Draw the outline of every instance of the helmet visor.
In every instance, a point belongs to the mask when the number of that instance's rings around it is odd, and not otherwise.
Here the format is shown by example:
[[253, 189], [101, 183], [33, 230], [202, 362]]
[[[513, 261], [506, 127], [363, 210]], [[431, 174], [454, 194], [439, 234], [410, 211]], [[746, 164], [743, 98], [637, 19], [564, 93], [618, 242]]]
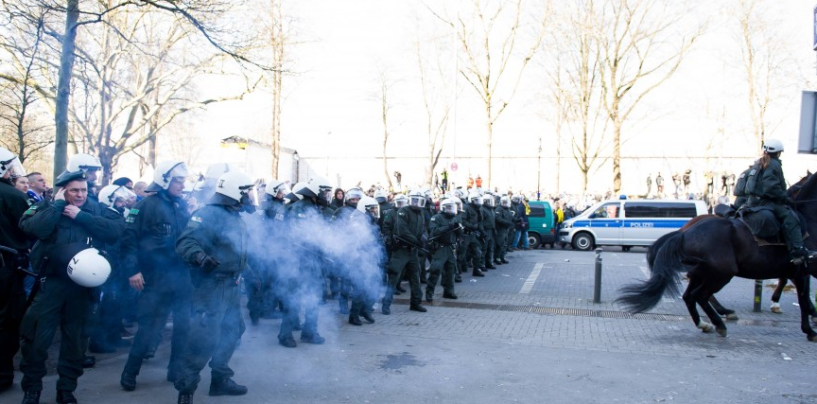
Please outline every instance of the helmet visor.
[[425, 204], [426, 200], [424, 196], [418, 195], [413, 195], [409, 197], [409, 205], [412, 207], [416, 207], [421, 208], [425, 207]]
[[15, 156], [9, 160], [0, 162], [0, 174], [5, 174], [5, 172], [10, 172], [10, 177], [19, 177], [26, 176], [27, 174], [23, 166], [17, 156]]
[[445, 213], [456, 215], [458, 211], [457, 206], [457, 204], [452, 202], [448, 202], [450, 203], [446, 203], [441, 206], [441, 210], [444, 214]]

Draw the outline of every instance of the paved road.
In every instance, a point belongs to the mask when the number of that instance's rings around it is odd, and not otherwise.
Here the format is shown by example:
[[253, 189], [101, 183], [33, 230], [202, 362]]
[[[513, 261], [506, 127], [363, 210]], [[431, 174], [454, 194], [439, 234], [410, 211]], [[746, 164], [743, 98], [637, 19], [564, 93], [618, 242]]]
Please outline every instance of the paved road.
[[[391, 316], [376, 315], [377, 324], [354, 327], [345, 323], [333, 303], [322, 308], [320, 331], [328, 339], [324, 346], [299, 345], [295, 350], [277, 346], [278, 320], [266, 320], [246, 333], [232, 363], [238, 382], [248, 385], [250, 393], [243, 397], [208, 397], [209, 372], [204, 372], [196, 403], [500, 403], [817, 403], [817, 344], [808, 342], [799, 329], [799, 314], [794, 293], [786, 292], [781, 302], [786, 313], [778, 315], [767, 312], [771, 289], [764, 288], [764, 313], [751, 313], [753, 281], [736, 279], [718, 295], [722, 303], [738, 311], [741, 321], [729, 323], [729, 337], [722, 338], [695, 330], [681, 301], [666, 299], [650, 313], [630, 317], [613, 302], [620, 286], [646, 277], [647, 269], [642, 248], [625, 253], [609, 248], [604, 254], [602, 304], [592, 304], [594, 254], [565, 250], [518, 251], [510, 256], [512, 263], [489, 272], [486, 278], [465, 277], [465, 282], [456, 285], [460, 300], [443, 302], [439, 295], [427, 314], [410, 312], [406, 304], [395, 305]], [[131, 394], [120, 390], [117, 382], [127, 353], [105, 356], [81, 378], [77, 397], [84, 403], [175, 403], [175, 389], [163, 379], [167, 355], [165, 343], [156, 358], [148, 362], [138, 380], [139, 388]], [[0, 403], [18, 403], [22, 394], [18, 387], [0, 395]], [[47, 377], [43, 402], [54, 402], [54, 376]]]

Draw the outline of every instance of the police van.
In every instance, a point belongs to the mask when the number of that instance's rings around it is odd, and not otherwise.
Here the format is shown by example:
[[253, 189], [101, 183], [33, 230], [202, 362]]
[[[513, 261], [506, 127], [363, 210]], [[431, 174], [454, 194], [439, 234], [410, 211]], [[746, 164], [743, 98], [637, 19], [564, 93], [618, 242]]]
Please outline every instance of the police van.
[[575, 249], [588, 251], [602, 245], [615, 245], [622, 246], [624, 251], [628, 251], [632, 246], [648, 246], [663, 235], [680, 228], [693, 217], [708, 213], [704, 202], [692, 200], [611, 200], [598, 203], [574, 218], [564, 221], [557, 236], [561, 245], [571, 244]]

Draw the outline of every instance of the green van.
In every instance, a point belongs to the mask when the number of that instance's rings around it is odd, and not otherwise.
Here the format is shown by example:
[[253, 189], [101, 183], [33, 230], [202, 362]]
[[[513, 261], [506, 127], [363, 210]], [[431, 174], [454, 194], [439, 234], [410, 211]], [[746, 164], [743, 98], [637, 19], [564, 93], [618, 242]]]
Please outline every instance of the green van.
[[528, 201], [530, 212], [528, 217], [529, 223], [528, 236], [529, 248], [534, 249], [539, 247], [545, 244], [549, 244], [552, 249], [557, 239], [555, 226], [554, 213], [550, 202], [544, 201]]

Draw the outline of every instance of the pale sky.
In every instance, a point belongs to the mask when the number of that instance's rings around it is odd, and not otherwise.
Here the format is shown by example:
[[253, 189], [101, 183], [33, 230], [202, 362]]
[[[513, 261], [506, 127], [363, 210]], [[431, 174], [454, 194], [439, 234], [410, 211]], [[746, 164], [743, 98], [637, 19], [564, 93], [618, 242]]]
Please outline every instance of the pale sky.
[[[331, 179], [340, 173], [345, 188], [362, 179], [365, 184], [384, 181], [382, 161], [369, 159], [382, 154], [382, 126], [378, 100], [377, 69], [382, 65], [394, 80], [388, 155], [395, 157], [418, 157], [425, 154], [425, 127], [413, 44], [416, 37], [416, 15], [431, 21], [423, 5], [418, 1], [334, 0], [303, 0], [285, 2], [285, 12], [295, 16], [294, 27], [299, 45], [286, 49], [294, 74], [284, 77], [286, 96], [283, 107], [283, 146], [296, 149], [302, 157], [329, 157], [323, 161], [309, 161], [320, 171], [328, 171]], [[654, 92], [637, 111], [632, 124], [625, 128], [624, 156], [644, 156], [644, 160], [624, 162], [624, 189], [639, 193], [647, 173], [662, 170], [668, 180], [670, 172], [692, 168], [701, 177], [706, 168], [738, 170], [752, 160], [733, 159], [717, 163], [715, 156], [752, 156], [754, 147], [748, 141], [749, 126], [738, 49], [720, 6], [708, 1], [691, 2], [697, 19], [709, 17], [716, 22], [696, 44], [676, 75], [666, 84]], [[544, 192], [553, 192], [553, 176], [554, 137], [552, 126], [544, 117], [550, 112], [544, 99], [547, 89], [540, 63], [528, 66], [521, 87], [494, 128], [494, 156], [513, 156], [521, 159], [494, 162], [494, 185], [532, 190], [536, 187], [537, 168], [536, 159], [539, 135], [544, 138], [542, 180]], [[769, 136], [782, 139], [789, 151], [782, 156], [790, 182], [796, 180], [809, 167], [817, 170], [817, 158], [795, 155], [800, 108], [800, 92], [815, 79], [815, 52], [811, 50], [813, 0], [769, 1], [781, 23], [777, 26], [792, 52], [793, 61], [804, 80], [789, 81], [770, 113], [777, 123]], [[260, 93], [241, 101], [214, 106], [199, 115], [193, 130], [204, 138], [203, 164], [218, 155], [217, 139], [234, 135], [265, 139], [271, 121], [267, 94]], [[480, 162], [466, 159], [483, 155], [485, 118], [475, 92], [460, 79], [455, 118], [448, 127], [444, 164], [459, 163], [460, 171], [451, 174], [455, 181], [462, 181], [469, 170], [475, 176], [485, 169]], [[666, 160], [661, 157], [702, 157], [718, 126], [718, 116], [725, 112], [725, 135], [737, 142], [717, 147], [712, 161]], [[568, 149], [563, 147], [562, 191], [577, 192], [578, 177]], [[407, 183], [420, 182], [423, 171], [417, 160], [390, 161], [390, 171], [401, 170]], [[602, 192], [610, 185], [610, 168], [604, 167], [595, 175], [590, 188]], [[262, 177], [267, 173], [250, 173]]]

